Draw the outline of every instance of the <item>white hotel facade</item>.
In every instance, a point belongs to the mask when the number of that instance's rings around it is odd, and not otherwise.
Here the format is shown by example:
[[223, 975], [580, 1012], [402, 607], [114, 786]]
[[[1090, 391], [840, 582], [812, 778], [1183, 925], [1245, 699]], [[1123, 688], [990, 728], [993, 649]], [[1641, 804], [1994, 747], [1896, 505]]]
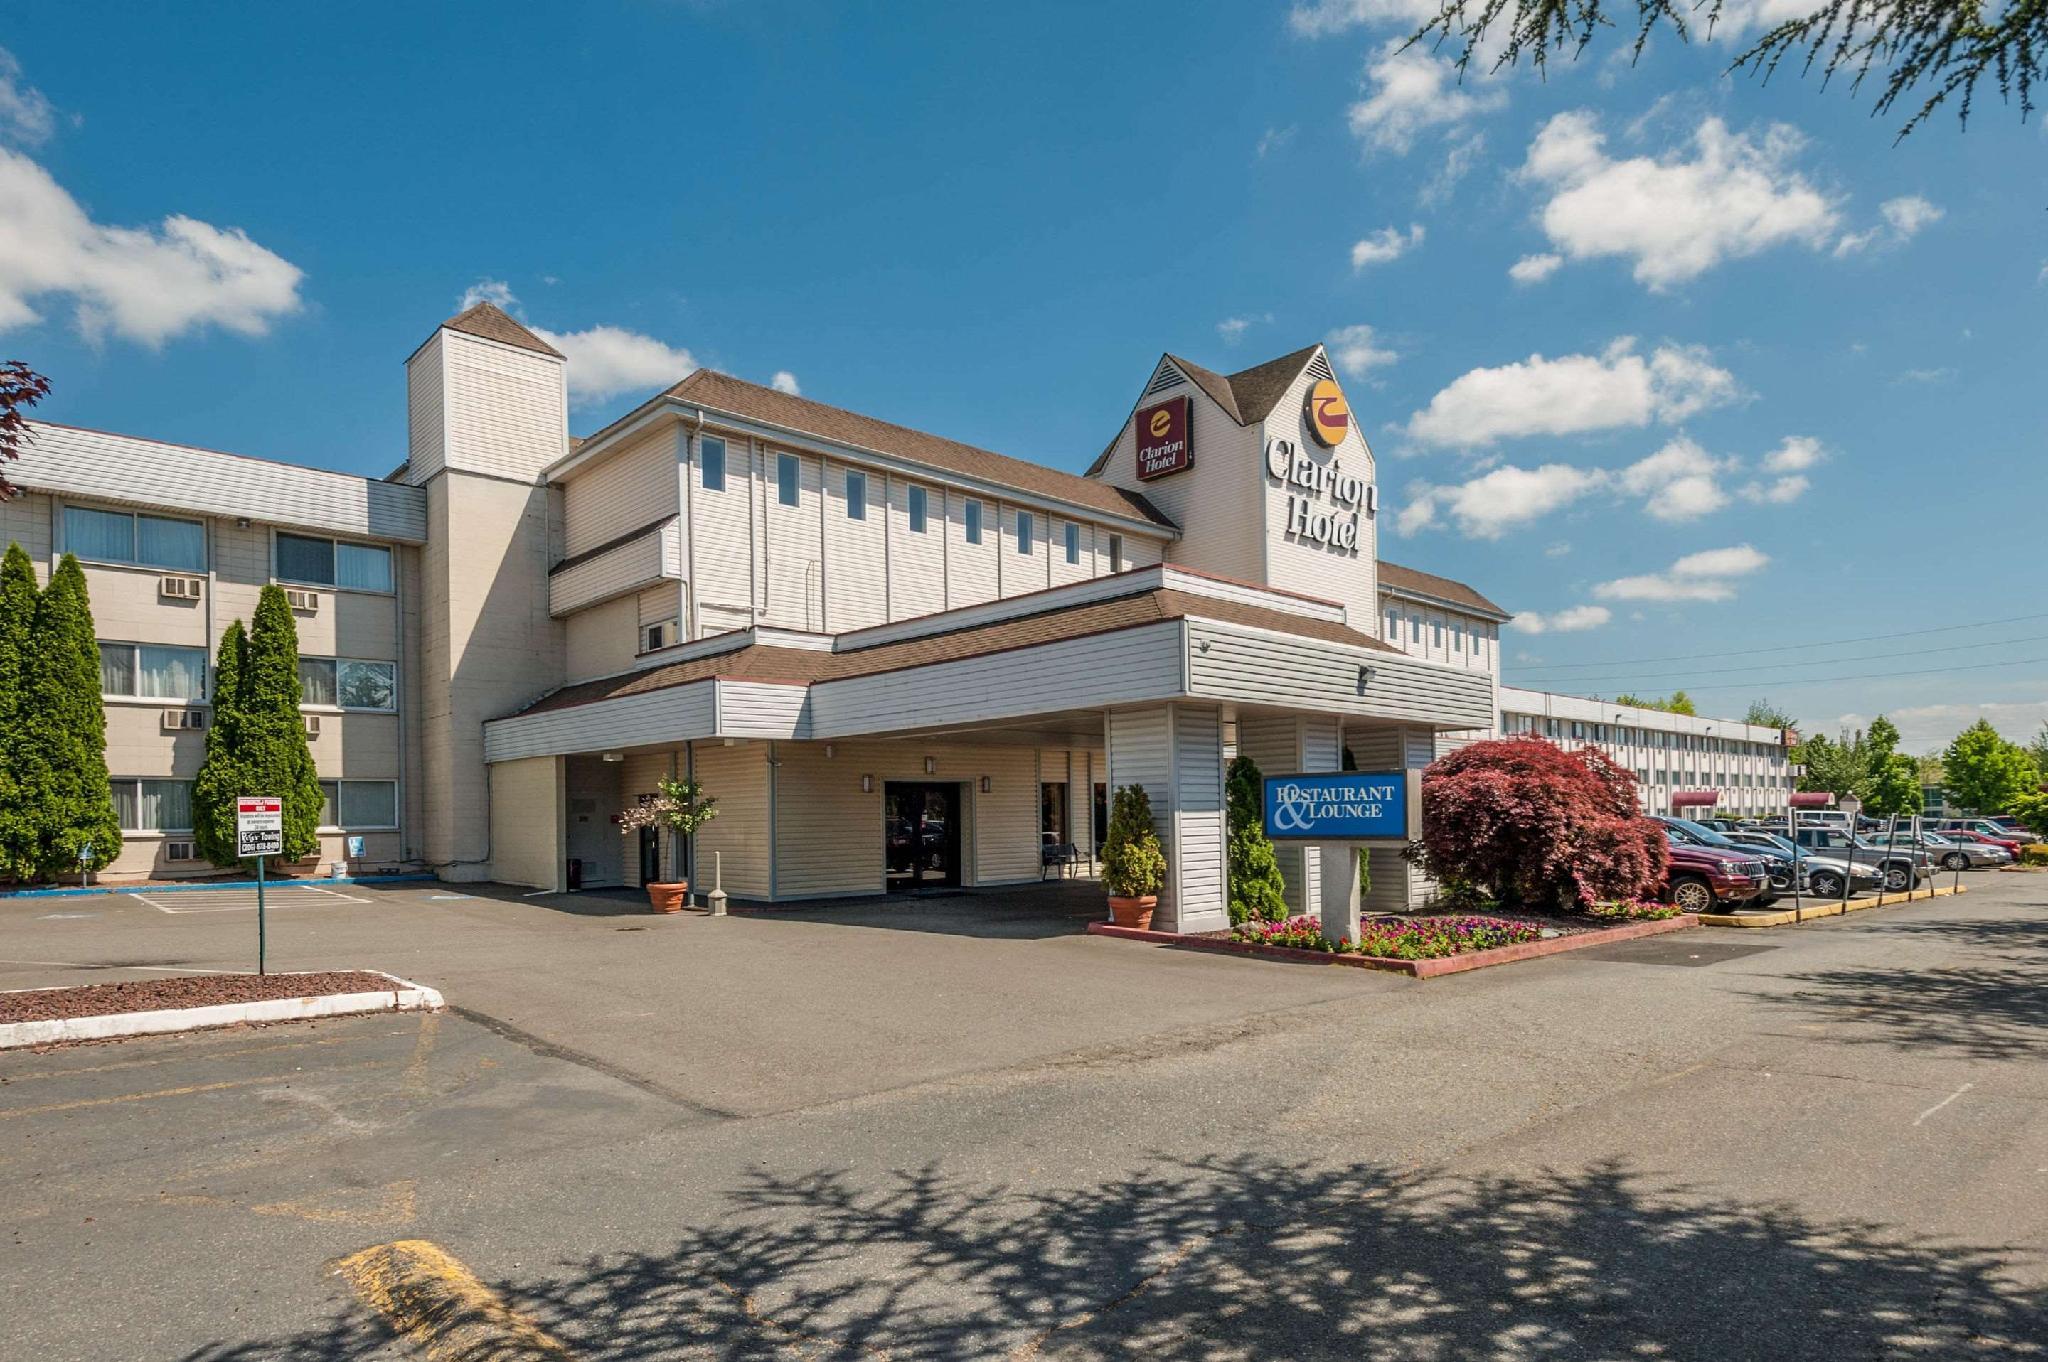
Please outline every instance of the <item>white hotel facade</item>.
[[[1242, 751], [1271, 773], [1413, 766], [1496, 728], [1599, 743], [1645, 779], [1647, 803], [1711, 778], [1761, 809], [1786, 770], [1775, 733], [1500, 687], [1498, 629], [1510, 616], [1467, 585], [1378, 560], [1375, 465], [1319, 345], [1228, 376], [1165, 355], [1146, 375], [1116, 436], [1084, 476], [1017, 460], [703, 370], [584, 439], [568, 435], [565, 358], [506, 314], [485, 304], [443, 322], [407, 360], [409, 457], [388, 479], [370, 479], [41, 422], [11, 476], [27, 493], [0, 507], [0, 541], [21, 541], [45, 574], [65, 551], [84, 562], [102, 647], [111, 769], [127, 842], [108, 879], [207, 873], [190, 855], [189, 788], [203, 751], [211, 643], [274, 580], [293, 593], [311, 747], [329, 796], [318, 862], [555, 888], [625, 885], [686, 873], [703, 886], [715, 852], [735, 899], [786, 900], [1037, 880], [1044, 842], [1071, 844], [1091, 862], [1110, 789], [1133, 782], [1148, 789], [1171, 867], [1159, 918], [1188, 931], [1225, 924], [1222, 767]], [[721, 813], [682, 848], [620, 836], [614, 817], [671, 773], [695, 777]], [[1424, 888], [1391, 852], [1375, 852], [1372, 907], [1405, 907]], [[1318, 851], [1281, 849], [1294, 906], [1320, 909]]]

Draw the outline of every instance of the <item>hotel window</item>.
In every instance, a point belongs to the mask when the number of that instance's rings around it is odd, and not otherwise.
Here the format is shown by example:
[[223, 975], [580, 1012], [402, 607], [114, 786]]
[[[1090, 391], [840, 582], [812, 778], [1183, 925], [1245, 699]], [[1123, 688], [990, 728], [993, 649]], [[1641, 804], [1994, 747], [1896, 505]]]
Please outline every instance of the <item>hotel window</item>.
[[1417, 645], [1421, 645], [1422, 637], [1422, 618], [1419, 612], [1411, 612], [1409, 617], [1411, 642]]
[[701, 486], [708, 491], [721, 491], [725, 489], [726, 479], [727, 445], [723, 439], [711, 437], [702, 437], [700, 445], [699, 461]]
[[117, 778], [110, 783], [117, 822], [122, 830], [136, 832], [190, 832], [192, 825], [191, 781]]
[[964, 535], [967, 543], [977, 545], [981, 543], [983, 530], [982, 521], [982, 504], [979, 500], [969, 499], [964, 502]]
[[1080, 532], [1077, 524], [1069, 523], [1064, 526], [1065, 561], [1070, 564], [1078, 564], [1080, 560]]
[[846, 513], [849, 519], [862, 520], [866, 519], [867, 499], [867, 475], [861, 470], [848, 469], [846, 473], [845, 484]]
[[1018, 510], [1015, 519], [1015, 536], [1018, 554], [1027, 556], [1033, 554], [1033, 543], [1034, 529], [1032, 512]]
[[391, 550], [385, 547], [347, 543], [331, 539], [279, 533], [275, 536], [275, 575], [278, 580], [346, 589], [389, 593], [393, 588]]
[[324, 828], [359, 830], [395, 829], [397, 825], [396, 806], [396, 782], [376, 780], [322, 780], [320, 784], [323, 800], [319, 824]]
[[63, 512], [64, 549], [82, 559], [195, 572], [206, 571], [205, 534], [203, 523], [147, 515], [111, 512], [67, 506]]
[[777, 500], [781, 505], [793, 507], [799, 504], [799, 469], [797, 456], [789, 453], [777, 453]]
[[1441, 648], [1443, 644], [1443, 623], [1440, 618], [1432, 619], [1432, 646]]
[[922, 534], [926, 532], [928, 509], [926, 488], [913, 484], [907, 488], [907, 496], [909, 529], [913, 533]]
[[1123, 540], [1121, 534], [1110, 534], [1108, 538], [1109, 562], [1109, 572], [1113, 574], [1124, 570]]
[[205, 696], [207, 657], [205, 649], [103, 642], [99, 644], [102, 695], [201, 701]]
[[1387, 613], [1385, 637], [1389, 640], [1398, 641], [1400, 630], [1400, 618], [1398, 610], [1389, 609]]
[[309, 657], [302, 657], [298, 666], [304, 705], [387, 712], [395, 709], [395, 663], [386, 662]]
[[1463, 622], [1454, 620], [1452, 626], [1453, 650], [1461, 655], [1465, 650], [1465, 634]]

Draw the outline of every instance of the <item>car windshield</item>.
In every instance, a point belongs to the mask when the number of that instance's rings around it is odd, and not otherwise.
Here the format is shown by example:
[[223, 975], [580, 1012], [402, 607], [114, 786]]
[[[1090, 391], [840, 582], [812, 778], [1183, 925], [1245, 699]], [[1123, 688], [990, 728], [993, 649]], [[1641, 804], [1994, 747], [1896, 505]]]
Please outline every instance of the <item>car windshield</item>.
[[1778, 835], [1769, 833], [1747, 833], [1742, 837], [1743, 842], [1763, 846], [1767, 846], [1788, 854], [1795, 853], [1798, 849], [1790, 842]]
[[1667, 827], [1676, 829], [1682, 837], [1704, 845], [1727, 849], [1744, 850], [1739, 845], [1720, 833], [1695, 821], [1675, 817], [1667, 820]]

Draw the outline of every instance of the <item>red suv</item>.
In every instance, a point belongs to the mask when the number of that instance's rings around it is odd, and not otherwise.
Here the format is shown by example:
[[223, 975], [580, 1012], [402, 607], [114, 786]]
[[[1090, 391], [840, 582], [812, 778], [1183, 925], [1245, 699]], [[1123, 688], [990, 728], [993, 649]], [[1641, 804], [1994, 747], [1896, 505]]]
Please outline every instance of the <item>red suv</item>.
[[1733, 908], [1765, 895], [1770, 884], [1763, 860], [1683, 842], [1667, 835], [1668, 862], [1663, 898], [1687, 913], [1708, 913], [1719, 907]]

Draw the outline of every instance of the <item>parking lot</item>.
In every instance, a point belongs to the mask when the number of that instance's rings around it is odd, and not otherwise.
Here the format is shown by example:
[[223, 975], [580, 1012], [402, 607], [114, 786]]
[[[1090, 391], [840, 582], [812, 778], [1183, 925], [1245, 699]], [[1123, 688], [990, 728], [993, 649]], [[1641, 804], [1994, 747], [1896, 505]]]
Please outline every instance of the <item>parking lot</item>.
[[[270, 924], [279, 968], [370, 965], [435, 984], [454, 1009], [0, 1055], [0, 1146], [11, 1244], [0, 1331], [24, 1357], [336, 1358], [433, 1356], [397, 1339], [408, 1294], [380, 1289], [360, 1254], [402, 1254], [550, 1343], [500, 1357], [1214, 1357], [1214, 1320], [1254, 1357], [2034, 1356], [2048, 1323], [2048, 876], [1988, 876], [1968, 894], [1767, 935], [1693, 931], [1434, 982], [1188, 953], [1076, 934], [1093, 901], [1077, 887], [728, 919], [650, 917], [625, 897], [558, 900], [424, 884], [347, 889], [359, 902], [283, 901]], [[255, 927], [247, 909], [180, 913], [111, 896], [0, 903], [7, 987], [249, 964]], [[1767, 1327], [1793, 1303], [1815, 1326], [1792, 1335]], [[119, 1281], [119, 1312], [81, 1283]]]

